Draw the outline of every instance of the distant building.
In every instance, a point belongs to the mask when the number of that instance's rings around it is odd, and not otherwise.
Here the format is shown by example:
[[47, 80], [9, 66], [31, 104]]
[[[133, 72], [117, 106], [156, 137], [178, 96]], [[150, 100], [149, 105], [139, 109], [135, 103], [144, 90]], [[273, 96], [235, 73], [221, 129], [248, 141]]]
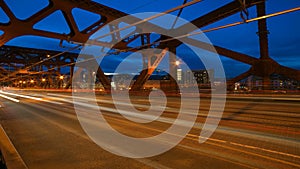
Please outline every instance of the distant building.
[[[293, 80], [277, 74], [274, 74], [270, 76], [270, 90], [299, 90], [300, 88], [300, 81]], [[255, 76], [250, 76], [245, 80], [247, 81], [242, 81], [240, 82], [241, 86], [245, 86], [246, 87], [250, 90], [262, 90], [263, 88], [263, 80], [261, 77]]]
[[196, 81], [198, 85], [209, 85], [214, 82], [214, 70], [212, 69], [208, 69], [210, 70], [197, 70], [187, 71], [183, 72], [182, 77], [182, 81], [184, 85], [188, 86], [189, 84], [193, 84], [193, 80], [195, 80]]
[[[189, 87], [192, 85], [197, 85], [200, 87], [210, 87], [211, 82], [215, 81], [214, 80], [214, 70], [210, 69], [211, 70], [200, 70], [184, 71], [181, 69], [177, 69], [177, 79], [178, 85], [182, 85], [184, 87]], [[138, 75], [134, 74], [122, 74], [116, 73], [114, 74], [106, 74], [106, 75], [111, 82], [114, 89], [117, 90], [123, 90], [127, 89], [133, 84], [136, 79]], [[155, 88], [162, 88], [162, 84], [164, 86], [170, 87], [170, 76], [164, 71], [160, 70], [156, 70], [149, 78], [145, 84], [144, 85], [144, 89]], [[198, 84], [194, 84], [195, 81]]]

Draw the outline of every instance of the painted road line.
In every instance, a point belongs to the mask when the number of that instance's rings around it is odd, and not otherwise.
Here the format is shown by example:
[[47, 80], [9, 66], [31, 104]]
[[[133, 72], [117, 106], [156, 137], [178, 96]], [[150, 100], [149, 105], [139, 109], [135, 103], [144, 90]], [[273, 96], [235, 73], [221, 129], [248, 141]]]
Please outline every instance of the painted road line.
[[257, 153], [246, 151], [242, 149], [238, 149], [233, 147], [229, 147], [228, 145], [222, 145], [218, 143], [208, 142], [206, 143], [208, 144], [224, 148], [235, 151], [240, 152], [247, 154], [248, 154], [259, 157], [270, 160], [285, 164], [297, 167], [298, 168], [300, 168], [300, 165], [295, 163], [290, 162], [283, 160], [275, 158], [269, 156], [263, 155]]
[[229, 142], [229, 144], [236, 145], [236, 146], [245, 147], [245, 148], [259, 150], [275, 154], [278, 154], [291, 157], [300, 159], [300, 156], [292, 154], [281, 152], [273, 150], [266, 149], [254, 146], [251, 146], [237, 143], [233, 142]]
[[[263, 151], [271, 153], [278, 154], [291, 157], [298, 158], [300, 159], [300, 156], [293, 154], [286, 153], [273, 150], [266, 149], [249, 145], [241, 144], [218, 139], [210, 138], [208, 140], [221, 143], [226, 143], [237, 146], [250, 149], [254, 149]], [[122, 113], [128, 114], [136, 117], [143, 118], [149, 118], [148, 115], [141, 115], [123, 110]], [[106, 107], [100, 107], [100, 110], [101, 109], [105, 111], [117, 113], [118, 112], [114, 109]], [[79, 105], [92, 108], [99, 108], [99, 107], [98, 106], [94, 106], [90, 104], [86, 103], [76, 103], [79, 104]], [[159, 120], [157, 121], [168, 123], [172, 122], [168, 120], [171, 120], [167, 118], [163, 118]], [[195, 138], [199, 138], [199, 136], [195, 135], [188, 134], [188, 136]], [[73, 101], [59, 98], [61, 99], [58, 100], [62, 100], [71, 103], [73, 103]], [[73, 96], [65, 96], [65, 97], [69, 98]], [[185, 121], [181, 123], [184, 127], [183, 123], [187, 122]], [[52, 95], [56, 95], [54, 94], [49, 94]], [[84, 99], [82, 100], [86, 100], [88, 99]], [[60, 96], [62, 96], [61, 94]]]
[[[260, 157], [271, 160], [285, 164], [287, 164], [293, 166], [300, 167], [300, 165], [290, 162], [278, 159], [264, 155], [243, 150], [243, 149], [241, 150], [233, 147], [229, 147], [228, 144], [234, 145], [238, 145], [243, 147], [244, 148], [254, 148], [259, 149], [265, 151], [271, 152], [275, 154], [279, 154], [291, 157], [295, 157], [300, 158], [299, 156], [292, 154], [285, 153], [272, 150], [270, 150], [258, 147], [247, 145], [231, 142], [219, 139], [209, 138], [205, 143], [225, 148], [236, 151], [241, 152], [252, 155]], [[187, 139], [198, 141], [199, 136], [191, 134], [189, 134], [187, 135], [191, 137], [187, 137]], [[148, 127], [143, 126], [143, 127], [153, 131], [161, 132], [165, 132], [158, 129], [155, 129]], [[171, 135], [177, 136], [178, 135], [171, 133], [167, 133]], [[123, 121], [118, 119], [114, 119], [118, 121]], [[220, 144], [220, 143], [224, 143], [225, 144]], [[179, 145], [177, 146], [181, 146], [183, 145]], [[216, 142], [218, 143], [213, 143]], [[194, 150], [196, 149], [191, 149]]]
[[[112, 108], [104, 107], [100, 107], [87, 103], [75, 102], [75, 104], [82, 105], [80, 106], [88, 107], [94, 109], [98, 109], [109, 112], [113, 113], [117, 113], [129, 115], [135, 117], [148, 119], [149, 118], [154, 118], [150, 116], [152, 115], [144, 115], [136, 113], [123, 110], [120, 112]], [[243, 145], [243, 147], [255, 149], [259, 149], [263, 151], [275, 153], [285, 155], [292, 157], [300, 158], [300, 156], [295, 155], [281, 152], [277, 152], [273, 150], [264, 149], [264, 148], [255, 147], [248, 145]], [[226, 127], [219, 127], [216, 132], [229, 132], [230, 134], [234, 134], [231, 132], [237, 133], [237, 132], [241, 134], [248, 135], [253, 133], [242, 133], [239, 131], [227, 130], [230, 128]], [[164, 117], [159, 117], [161, 118], [157, 119], [158, 121], [170, 124], [173, 122], [173, 119]], [[228, 142], [228, 141], [209, 138], [209, 140], [217, 142], [225, 143]], [[179, 125], [186, 126], [186, 123], [190, 123], [188, 121], [182, 120], [178, 123]], [[63, 100], [70, 103], [74, 103], [74, 102], [70, 100]], [[268, 136], [264, 136], [264, 140], [267, 137], [270, 139], [275, 139]], [[204, 125], [201, 123], [196, 123], [198, 127], [199, 125]], [[191, 137], [195, 137], [199, 138], [199, 136], [195, 136], [197, 135]]]

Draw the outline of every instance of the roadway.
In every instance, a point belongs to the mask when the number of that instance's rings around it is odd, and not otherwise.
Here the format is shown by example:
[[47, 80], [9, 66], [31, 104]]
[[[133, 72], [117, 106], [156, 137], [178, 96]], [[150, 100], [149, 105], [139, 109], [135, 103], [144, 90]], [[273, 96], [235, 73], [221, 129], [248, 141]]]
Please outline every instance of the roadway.
[[[5, 93], [0, 93], [6, 97], [0, 97], [0, 123], [28, 168], [33, 169], [74, 168], [105, 168], [109, 169], [126, 168], [171, 168], [206, 169], [260, 168], [271, 169], [280, 168], [300, 168], [300, 102], [298, 97], [273, 97], [269, 96], [249, 97], [230, 96], [227, 100], [224, 113], [216, 131], [205, 143], [199, 144], [198, 137], [201, 130], [201, 126], [204, 122], [210, 105], [210, 99], [205, 97], [201, 98], [201, 105], [195, 125], [186, 137], [174, 148], [162, 154], [153, 157], [132, 159], [115, 155], [103, 149], [93, 142], [83, 130], [77, 118], [70, 93], [26, 91], [4, 91], [22, 95], [13, 95]], [[103, 114], [110, 125], [123, 134], [134, 137], [147, 137], [156, 135], [166, 130], [171, 124], [167, 121], [158, 121], [147, 124], [134, 123], [113, 112], [114, 105], [108, 95], [97, 95], [98, 104], [104, 108]], [[166, 119], [174, 120], [177, 116], [180, 98], [170, 96], [165, 112], [161, 115]], [[142, 110], [147, 104], [147, 99], [142, 96], [131, 97], [135, 105]], [[193, 98], [189, 99], [192, 107]], [[118, 102], [118, 104], [126, 105], [126, 103]]]

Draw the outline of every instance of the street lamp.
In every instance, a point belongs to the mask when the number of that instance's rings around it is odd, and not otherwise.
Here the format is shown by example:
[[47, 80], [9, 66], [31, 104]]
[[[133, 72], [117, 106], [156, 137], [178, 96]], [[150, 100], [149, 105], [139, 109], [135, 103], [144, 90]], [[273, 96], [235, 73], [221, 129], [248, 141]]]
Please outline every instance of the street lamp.
[[182, 69], [179, 68], [180, 62], [181, 61], [177, 60], [175, 61], [176, 69], [176, 74], [177, 72], [176, 76], [178, 81], [181, 81], [182, 79]]
[[45, 82], [47, 80], [44, 78], [42, 78], [42, 82]]
[[58, 78], [61, 80], [65, 79], [64, 78], [64, 76], [62, 75]]

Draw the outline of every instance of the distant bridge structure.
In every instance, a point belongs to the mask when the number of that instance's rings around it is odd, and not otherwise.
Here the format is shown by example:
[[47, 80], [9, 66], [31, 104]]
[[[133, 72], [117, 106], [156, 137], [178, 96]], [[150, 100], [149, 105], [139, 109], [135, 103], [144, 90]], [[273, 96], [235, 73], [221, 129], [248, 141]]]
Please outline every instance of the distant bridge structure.
[[[110, 42], [98, 40], [95, 43], [100, 46], [107, 47], [111, 47], [120, 52], [137, 49], [154, 47], [154, 42], [157, 41], [155, 47], [163, 50], [167, 49], [174, 54], [169, 54], [169, 63], [170, 73], [176, 78], [176, 65], [174, 64], [176, 60], [176, 49], [183, 43], [178, 40], [161, 35], [158, 40], [151, 39], [151, 33], [143, 34], [139, 34], [139, 30], [149, 28], [152, 33], [171, 31], [187, 34], [195, 31], [188, 28], [185, 24], [171, 30], [167, 30], [150, 22], [143, 23], [142, 26], [136, 24], [135, 28], [126, 38], [122, 39], [118, 30], [121, 23], [114, 25], [109, 25], [110, 22], [122, 17], [130, 15], [116, 9], [88, 0], [50, 0], [48, 5], [28, 18], [23, 20], [16, 17], [4, 0], [0, 0], [0, 6], [10, 20], [6, 23], [0, 23], [0, 29], [3, 33], [0, 36], [0, 78], [2, 82], [9, 82], [20, 83], [24, 77], [33, 73], [36, 79], [41, 79], [49, 77], [54, 74], [59, 76], [61, 66], [67, 66], [70, 70], [70, 76], [73, 77], [74, 64], [77, 59], [78, 53], [56, 51], [10, 46], [4, 45], [9, 41], [17, 37], [25, 35], [31, 35], [52, 38], [67, 42], [72, 42], [76, 44], [84, 44], [89, 38], [94, 33], [105, 26], [109, 26], [110, 31], [115, 33], [110, 34], [111, 40]], [[257, 20], [259, 41], [260, 57], [255, 57], [218, 46], [214, 46], [218, 54], [246, 64], [251, 65], [250, 69], [229, 80], [227, 83], [229, 87], [234, 85], [234, 83], [242, 80], [252, 75], [262, 77], [264, 89], [270, 89], [270, 76], [273, 74], [279, 74], [292, 79], [300, 80], [300, 71], [279, 64], [269, 56], [268, 37], [267, 18], [262, 18]], [[200, 29], [238, 13], [242, 13], [251, 7], [256, 6], [257, 17], [261, 17], [266, 16], [266, 4], [265, 0], [234, 0], [216, 9], [207, 11], [207, 13], [191, 21], [191, 23], [195, 25]], [[43, 30], [35, 29], [33, 26], [57, 11], [61, 11], [70, 30], [68, 34], [57, 33]], [[75, 20], [71, 10], [78, 8], [99, 15], [100, 19], [87, 27], [81, 30]], [[137, 80], [131, 88], [135, 90], [141, 89], [147, 80], [148, 74], [142, 72]], [[96, 75], [106, 90], [110, 90], [110, 83], [100, 67]], [[189, 44], [200, 48], [207, 49], [207, 44], [189, 38]], [[131, 25], [142, 20], [132, 17], [126, 24]], [[147, 56], [143, 56], [143, 67], [148, 68], [148, 63]], [[143, 47], [132, 46], [132, 41], [140, 41]], [[178, 10], [185, 8], [185, 4], [178, 7]], [[155, 61], [157, 63], [161, 57], [157, 57]], [[155, 69], [152, 64], [150, 69]], [[112, 46], [116, 40], [118, 43]], [[70, 86], [71, 80], [68, 85]], [[78, 71], [84, 71], [79, 69]]]

